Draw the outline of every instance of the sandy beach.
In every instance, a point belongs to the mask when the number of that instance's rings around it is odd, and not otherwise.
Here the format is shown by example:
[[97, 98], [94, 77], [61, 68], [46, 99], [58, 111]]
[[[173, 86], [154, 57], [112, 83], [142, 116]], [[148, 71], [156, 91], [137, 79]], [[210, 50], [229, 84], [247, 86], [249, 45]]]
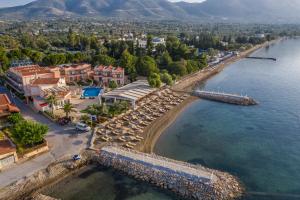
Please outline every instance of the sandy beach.
[[[200, 98], [190, 96], [183, 102], [179, 105], [169, 111], [161, 117], [156, 120], [145, 129], [143, 135], [146, 137], [143, 143], [137, 147], [137, 150], [148, 153], [152, 153], [155, 146], [156, 142], [167, 127], [169, 127], [180, 114], [183, 111], [192, 103]], [[241, 52], [239, 56], [234, 56], [219, 64], [212, 70], [208, 68], [190, 75], [185, 76], [174, 85], [170, 88], [175, 91], [180, 91], [191, 92], [193, 88], [194, 88], [196, 84], [206, 80], [222, 71], [225, 67], [244, 58], [248, 56], [257, 50], [277, 42], [281, 39], [269, 42], [266, 42], [262, 44], [253, 47], [243, 52]]]

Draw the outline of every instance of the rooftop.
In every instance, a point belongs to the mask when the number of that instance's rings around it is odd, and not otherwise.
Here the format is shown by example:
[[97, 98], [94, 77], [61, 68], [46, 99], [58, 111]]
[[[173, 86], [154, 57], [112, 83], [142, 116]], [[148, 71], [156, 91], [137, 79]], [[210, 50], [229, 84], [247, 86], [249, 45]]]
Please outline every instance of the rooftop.
[[0, 140], [0, 155], [6, 154], [8, 153], [15, 152], [16, 150], [12, 143], [8, 140]]
[[20, 111], [17, 107], [12, 104], [10, 100], [6, 94], [0, 94], [0, 115], [9, 114], [13, 112], [20, 112]]
[[51, 84], [49, 85], [53, 84], [57, 84], [58, 83], [60, 79], [58, 78], [37, 78], [39, 79], [35, 79], [32, 83], [34, 85], [44, 85], [42, 84], [46, 85]]
[[133, 101], [137, 101], [151, 93], [157, 90], [153, 88], [149, 85], [147, 80], [140, 80], [135, 82], [134, 82], [117, 89], [114, 90], [110, 92], [106, 93], [101, 96], [104, 98], [114, 98], [128, 100]]
[[40, 74], [51, 73], [51, 72], [48, 68], [42, 67], [41, 67], [38, 65], [27, 65], [29, 66], [24, 66], [14, 67], [10, 68], [12, 72], [13, 71], [19, 73], [23, 76], [28, 76], [36, 74]]
[[93, 69], [97, 70], [101, 71], [99, 70], [106, 71], [114, 71], [123, 72], [124, 70], [124, 68], [117, 66], [119, 67], [114, 67], [110, 65], [111, 66], [106, 66], [100, 65], [98, 66]]

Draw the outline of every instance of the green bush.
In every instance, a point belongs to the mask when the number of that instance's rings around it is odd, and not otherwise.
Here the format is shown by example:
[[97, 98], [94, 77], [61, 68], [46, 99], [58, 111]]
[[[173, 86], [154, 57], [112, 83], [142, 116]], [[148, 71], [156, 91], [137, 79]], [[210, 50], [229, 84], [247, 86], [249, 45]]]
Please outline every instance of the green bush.
[[30, 147], [35, 146], [33, 145], [39, 144], [43, 142], [44, 137], [48, 131], [48, 127], [45, 125], [32, 121], [23, 120], [19, 122], [12, 127], [12, 136], [17, 142], [23, 146]]

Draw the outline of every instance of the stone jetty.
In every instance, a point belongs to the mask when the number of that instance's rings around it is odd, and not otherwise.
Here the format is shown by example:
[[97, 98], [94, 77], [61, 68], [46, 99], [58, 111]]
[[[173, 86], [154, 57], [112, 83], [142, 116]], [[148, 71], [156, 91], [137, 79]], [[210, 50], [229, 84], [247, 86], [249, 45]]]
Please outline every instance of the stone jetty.
[[252, 98], [247, 96], [243, 96], [234, 94], [222, 93], [218, 92], [206, 91], [197, 90], [192, 93], [193, 96], [196, 96], [200, 98], [215, 101], [217, 101], [230, 104], [242, 105], [244, 106], [257, 105], [258, 103]]
[[97, 159], [99, 163], [107, 167], [111, 167], [117, 170], [125, 173], [135, 178], [155, 185], [161, 188], [172, 191], [184, 198], [202, 200], [225, 200], [239, 198], [242, 194], [243, 190], [237, 179], [230, 174], [205, 168], [201, 166], [186, 163], [166, 158], [153, 154], [147, 154], [115, 146], [107, 146], [102, 148]]

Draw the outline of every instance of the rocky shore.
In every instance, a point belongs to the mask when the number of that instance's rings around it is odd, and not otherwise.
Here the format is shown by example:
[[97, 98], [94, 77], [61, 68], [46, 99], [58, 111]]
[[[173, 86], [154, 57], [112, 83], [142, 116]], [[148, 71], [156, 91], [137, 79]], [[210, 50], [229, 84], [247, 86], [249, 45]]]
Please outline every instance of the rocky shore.
[[53, 183], [58, 181], [65, 177], [70, 175], [78, 169], [87, 165], [92, 162], [94, 157], [95, 153], [94, 151], [84, 151], [82, 154], [82, 159], [75, 162], [69, 158], [63, 159], [59, 161], [53, 163], [48, 166], [44, 169], [38, 171], [33, 174], [18, 181], [0, 190], [0, 200], [11, 200], [44, 199], [52, 199], [37, 193], [39, 189]]
[[[150, 183], [160, 188], [169, 190], [186, 199], [207, 200], [226, 200], [239, 198], [243, 194], [243, 190], [237, 179], [230, 174], [187, 163], [169, 159], [152, 154], [151, 155], [147, 154], [141, 155], [143, 153], [131, 151], [127, 149], [122, 150], [120, 154], [113, 153], [104, 149], [99, 155], [97, 159], [100, 164], [109, 167], [127, 174], [139, 180]], [[135, 155], [140, 155], [146, 160], [142, 161], [137, 159], [130, 159], [130, 156], [126, 156], [126, 154], [131, 152]], [[150, 159], [153, 159], [158, 162], [165, 162], [162, 166], [158, 164], [152, 166]], [[181, 166], [184, 170], [182, 171], [174, 170], [174, 166]]]

